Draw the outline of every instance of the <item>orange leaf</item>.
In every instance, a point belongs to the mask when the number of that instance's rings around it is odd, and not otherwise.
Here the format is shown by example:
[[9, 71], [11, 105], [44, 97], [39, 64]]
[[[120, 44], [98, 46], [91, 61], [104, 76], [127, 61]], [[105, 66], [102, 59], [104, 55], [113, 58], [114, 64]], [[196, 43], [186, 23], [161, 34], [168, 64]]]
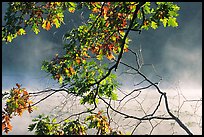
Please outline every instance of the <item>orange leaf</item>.
[[9, 124], [7, 124], [8, 129], [11, 131], [12, 130], [12, 126], [9, 122]]
[[107, 6], [104, 6], [103, 11], [104, 9], [104, 14], [108, 14], [107, 13], [109, 9]]
[[128, 48], [124, 48], [124, 52], [128, 52]]
[[49, 20], [46, 25], [46, 29], [47, 31], [51, 29], [51, 25]]
[[25, 90], [23, 90], [23, 94], [24, 96], [28, 95], [28, 92]]
[[107, 21], [105, 25], [107, 27], [111, 24]]
[[7, 115], [6, 114], [4, 118], [6, 123], [9, 123], [10, 121], [10, 117]]
[[33, 112], [33, 110], [31, 106], [30, 107], [30, 103], [28, 107], [28, 112], [31, 113]]
[[127, 24], [126, 20], [124, 18], [122, 25], [122, 27], [125, 27]]
[[76, 61], [79, 65], [81, 61], [79, 57], [76, 57]]
[[98, 115], [101, 115], [102, 112], [100, 111], [98, 111]]
[[21, 108], [17, 108], [17, 110], [16, 110], [19, 116], [22, 116], [22, 112], [23, 112]]
[[2, 122], [2, 129], [3, 131], [6, 127], [6, 126], [5, 122]]
[[75, 71], [72, 66], [71, 68], [70, 66], [69, 70], [72, 76], [74, 74], [75, 72]]
[[115, 58], [112, 53], [108, 53], [108, 55], [106, 56], [109, 60], [114, 59], [115, 59]]
[[97, 7], [94, 7], [92, 10], [93, 13], [96, 13], [100, 11]]

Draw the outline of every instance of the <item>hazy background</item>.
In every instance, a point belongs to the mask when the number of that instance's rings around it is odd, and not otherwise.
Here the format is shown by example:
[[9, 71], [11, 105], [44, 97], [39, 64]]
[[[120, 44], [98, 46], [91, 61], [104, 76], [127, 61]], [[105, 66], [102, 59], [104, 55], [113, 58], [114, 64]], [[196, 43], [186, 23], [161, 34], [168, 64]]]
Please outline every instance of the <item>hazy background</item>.
[[[141, 44], [144, 62], [154, 64], [156, 71], [164, 78], [160, 86], [165, 90], [175, 86], [179, 86], [183, 94], [184, 94], [190, 98], [200, 99], [202, 95], [202, 25], [202, 2], [177, 2], [181, 9], [180, 8], [178, 19], [179, 26], [176, 28], [165, 28], [161, 27], [156, 30], [143, 31], [140, 35], [133, 33], [129, 34], [132, 40], [130, 44], [130, 48], [136, 48]], [[64, 20], [66, 24], [62, 26], [58, 29], [54, 29], [54, 27], [49, 31], [42, 30], [38, 35], [35, 35], [33, 31], [24, 36], [20, 36], [11, 43], [2, 45], [2, 90], [8, 90], [15, 86], [16, 83], [20, 83], [29, 90], [38, 90], [46, 87], [57, 86], [55, 82], [47, 77], [47, 73], [41, 71], [41, 62], [47, 59], [51, 59], [55, 54], [59, 52], [62, 47], [62, 36], [65, 30], [69, 30], [81, 23], [81, 11], [74, 14], [71, 14], [66, 18]], [[33, 117], [42, 111], [45, 112], [50, 107], [41, 107], [38, 112], [35, 113], [30, 116], [26, 114], [21, 118], [13, 118], [13, 131], [9, 134], [29, 134], [26, 128], [31, 120], [31, 116]], [[123, 82], [127, 90], [132, 80], [122, 77], [120, 80], [126, 79]], [[123, 60], [131, 64], [134, 59], [129, 57], [125, 53]], [[5, 13], [6, 3], [3, 2], [2, 17]], [[148, 69], [143, 71], [149, 75], [151, 75]]]

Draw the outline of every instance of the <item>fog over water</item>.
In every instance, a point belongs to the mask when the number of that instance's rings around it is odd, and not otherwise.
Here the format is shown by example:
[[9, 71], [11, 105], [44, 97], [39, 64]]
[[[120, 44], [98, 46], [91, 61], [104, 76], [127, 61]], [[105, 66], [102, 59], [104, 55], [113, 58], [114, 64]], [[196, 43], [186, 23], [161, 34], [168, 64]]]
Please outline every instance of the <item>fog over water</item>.
[[[149, 64], [153, 64], [156, 71], [163, 79], [160, 84], [160, 88], [168, 94], [171, 106], [173, 110], [179, 105], [178, 98], [174, 97], [178, 92], [183, 94], [188, 99], [200, 99], [202, 96], [202, 2], [177, 2], [181, 9], [180, 8], [178, 19], [179, 26], [176, 28], [165, 28], [161, 27], [156, 30], [143, 31], [140, 35], [134, 32], [129, 33], [132, 40], [129, 47], [132, 49], [137, 49], [141, 46], [144, 63]], [[42, 61], [51, 59], [56, 53], [60, 53], [63, 46], [62, 43], [62, 36], [65, 30], [70, 30], [75, 27], [83, 21], [81, 18], [81, 12], [69, 15], [65, 20], [65, 24], [58, 29], [52, 29], [48, 32], [43, 30], [37, 35], [31, 32], [24, 36], [19, 37], [11, 43], [2, 45], [2, 87], [3, 91], [8, 90], [15, 86], [16, 83], [20, 83], [26, 88], [31, 91], [40, 90], [49, 87], [54, 87], [58, 86], [56, 82], [50, 79], [44, 71], [41, 71], [41, 65]], [[40, 104], [38, 111], [35, 111], [31, 114], [24, 113], [22, 117], [16, 117], [12, 119], [13, 131], [8, 134], [32, 134], [27, 131], [27, 128], [30, 123], [32, 118], [41, 113], [48, 113], [59, 101], [59, 93], [53, 97]], [[193, 113], [194, 110], [189, 103], [185, 103], [182, 109], [183, 115], [179, 117], [186, 122], [190, 121], [194, 122], [195, 126], [189, 126], [193, 133], [198, 134], [202, 134], [201, 128], [195, 124], [201, 119], [197, 119], [193, 116], [189, 118], [186, 114]], [[128, 93], [134, 88], [134, 84], [139, 81], [132, 76], [119, 75], [118, 79], [123, 85], [121, 88]], [[149, 102], [153, 101], [154, 102], [159, 98], [158, 94], [152, 94], [149, 91], [144, 93], [144, 98], [149, 99], [144, 102], [145, 107], [149, 107]], [[158, 78], [150, 65], [146, 65], [142, 70], [151, 80], [157, 80]], [[132, 65], [135, 63], [135, 59], [126, 52], [123, 57], [122, 61]], [[162, 124], [153, 134], [166, 134], [169, 127], [163, 128], [169, 121]], [[130, 102], [128, 103], [129, 108], [125, 108], [124, 112], [127, 112], [135, 114], [137, 110], [130, 111], [137, 105]], [[136, 133], [139, 134], [143, 134], [146, 127], [141, 126]], [[117, 73], [118, 75], [124, 71], [125, 67], [121, 65]], [[6, 3], [3, 3], [2, 17], [5, 13]], [[178, 134], [185, 134], [185, 132], [176, 128], [174, 129], [178, 129]], [[201, 106], [197, 113], [201, 115]], [[82, 13], [85, 17], [86, 12]], [[82, 109], [79, 105], [78, 110]], [[192, 106], [196, 105], [194, 102]]]

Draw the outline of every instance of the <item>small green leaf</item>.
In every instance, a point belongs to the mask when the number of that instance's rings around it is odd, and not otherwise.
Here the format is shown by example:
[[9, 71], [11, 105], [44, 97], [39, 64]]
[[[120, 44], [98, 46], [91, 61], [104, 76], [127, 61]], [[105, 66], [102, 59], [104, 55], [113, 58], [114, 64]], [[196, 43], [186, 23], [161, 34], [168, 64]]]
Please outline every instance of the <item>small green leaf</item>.
[[117, 100], [118, 96], [116, 93], [112, 92], [111, 97], [112, 100]]
[[95, 57], [99, 60], [102, 60], [103, 59], [103, 55], [101, 54], [100, 54]]
[[177, 21], [176, 23], [176, 18], [174, 18], [170, 17], [168, 21], [168, 26], [177, 27], [178, 25]]
[[166, 27], [168, 20], [167, 18], [163, 18], [165, 19], [160, 19], [161, 23], [162, 22], [164, 27]]
[[72, 7], [76, 7], [76, 3], [74, 2], [69, 2], [69, 3]]
[[154, 29], [156, 29], [158, 26], [156, 22], [152, 21], [151, 23], [151, 27]]
[[32, 124], [30, 124], [28, 128], [28, 131], [33, 131], [36, 125], [36, 123]]

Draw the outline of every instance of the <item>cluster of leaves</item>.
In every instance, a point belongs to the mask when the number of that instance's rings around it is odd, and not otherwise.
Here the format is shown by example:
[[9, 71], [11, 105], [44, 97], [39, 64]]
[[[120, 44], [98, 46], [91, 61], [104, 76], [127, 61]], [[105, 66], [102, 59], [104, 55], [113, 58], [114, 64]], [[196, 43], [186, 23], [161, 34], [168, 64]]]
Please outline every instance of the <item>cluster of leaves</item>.
[[[146, 2], [144, 5], [142, 12], [139, 12], [138, 17], [138, 18], [142, 19], [143, 17], [143, 26], [140, 28], [147, 30], [151, 27], [151, 28], [156, 29], [157, 29], [162, 23], [165, 28], [167, 25], [173, 27], [177, 27], [178, 25], [176, 18], [179, 14], [177, 12], [179, 11], [180, 7], [175, 4], [171, 2], [156, 2], [157, 7], [156, 8], [152, 7], [151, 9], [151, 4], [150, 2]], [[144, 18], [144, 14], [145, 16], [149, 16], [148, 18]]]
[[10, 90], [10, 93], [8, 93], [8, 97], [7, 98], [5, 107], [2, 112], [2, 130], [6, 133], [7, 133], [12, 130], [12, 126], [10, 122], [11, 119], [13, 115], [15, 116], [17, 115], [22, 116], [23, 111], [28, 110], [29, 113], [32, 113], [33, 109], [31, 106], [32, 102], [32, 101], [29, 100], [29, 94], [26, 90], [25, 88], [20, 88], [22, 87], [18, 84], [16, 84], [17, 88], [14, 88]]
[[8, 8], [5, 16], [4, 19], [6, 23], [5, 24], [2, 28], [2, 40], [8, 42], [10, 42], [19, 35], [23, 35], [26, 34], [26, 28], [31, 27], [33, 32], [37, 34], [40, 32], [40, 27], [41, 27], [46, 30], [50, 30], [54, 24], [58, 29], [60, 27], [63, 22], [64, 16], [64, 12], [67, 8], [69, 10], [68, 11], [72, 13], [74, 12], [76, 7], [76, 3], [72, 2], [9, 2], [8, 4]]
[[[112, 73], [110, 67], [105, 63], [110, 62], [111, 64], [117, 55], [118, 57], [118, 62], [123, 53], [128, 51], [128, 47], [130, 39], [127, 37], [129, 30], [138, 31], [147, 30], [150, 28], [157, 29], [162, 23], [164, 27], [168, 26], [175, 27], [179, 26], [175, 18], [178, 16], [179, 7], [175, 4], [171, 2], [87, 2], [10, 2], [4, 19], [6, 23], [2, 28], [2, 41], [10, 42], [19, 35], [24, 35], [29, 27], [37, 34], [39, 33], [41, 28], [49, 31], [55, 24], [55, 28], [59, 28], [63, 22], [64, 18], [64, 12], [67, 10], [72, 13], [77, 9], [85, 8], [85, 9], [90, 11], [89, 17], [87, 23], [79, 26], [77, 29], [74, 29], [64, 35], [65, 46], [64, 44], [65, 54], [60, 56], [58, 54], [50, 61], [43, 61], [42, 69], [51, 74], [52, 78], [58, 81], [61, 86], [70, 87], [68, 92], [81, 97], [80, 103], [83, 104], [87, 103], [92, 104], [97, 103], [97, 96], [112, 98], [114, 100], [118, 99], [115, 91], [118, 84], [116, 80], [116, 76]], [[2, 123], [2, 128], [7, 132], [12, 129], [10, 122], [11, 115], [14, 114], [22, 115], [22, 113], [26, 108], [30, 112], [32, 112], [28, 98], [30, 97], [25, 89], [20, 89], [19, 84], [17, 89], [12, 89], [6, 105], [7, 107], [2, 114], [3, 118]], [[87, 129], [78, 121], [68, 121], [58, 132], [58, 128], [48, 123], [50, 122], [49, 117], [40, 116], [36, 121], [39, 121], [30, 127], [30, 131], [36, 128], [36, 134], [85, 134], [84, 130]], [[84, 121], [91, 121], [88, 127], [96, 128], [100, 134], [114, 134], [109, 127], [105, 117], [104, 117], [99, 114], [90, 116]]]
[[[92, 104], [96, 101], [97, 104], [97, 99], [95, 95], [98, 91], [98, 95], [108, 97], [110, 97], [115, 100], [117, 99], [117, 95], [115, 92], [115, 90], [118, 85], [117, 81], [116, 80], [116, 75], [112, 74], [111, 74], [99, 83], [98, 83], [98, 80], [103, 78], [104, 76], [108, 71], [107, 65], [104, 65], [98, 66], [97, 62], [93, 61], [88, 61], [84, 60], [79, 62], [76, 58], [80, 56], [77, 53], [74, 57], [72, 54], [74, 53], [69, 52], [71, 53], [67, 54], [60, 58], [58, 58], [58, 56], [50, 62], [44, 62], [42, 68], [43, 69], [50, 73], [51, 73], [53, 78], [58, 80], [58, 82], [62, 85], [69, 85], [69, 93], [71, 93], [77, 96], [81, 96], [82, 98], [80, 102], [83, 104], [87, 103]], [[95, 86], [97, 82], [99, 86]]]
[[[113, 41], [120, 40], [122, 35], [124, 34], [124, 28], [128, 27], [128, 23], [132, 18], [134, 13], [139, 2], [77, 2], [15, 2], [8, 2], [8, 9], [4, 18], [5, 24], [2, 28], [2, 41], [10, 42], [19, 35], [23, 35], [26, 34], [26, 29], [29, 25], [37, 35], [40, 31], [40, 27], [46, 30], [50, 30], [54, 24], [58, 29], [63, 22], [64, 16], [64, 11], [68, 10], [69, 12], [73, 13], [78, 6], [78, 10], [79, 9], [84, 6], [91, 10], [90, 18], [93, 20], [88, 23], [90, 25], [94, 23], [93, 29], [90, 34], [92, 36], [96, 33], [111, 33], [111, 37], [105, 35], [106, 38], [101, 38], [107, 40], [112, 39]], [[169, 26], [175, 27], [178, 26], [176, 19], [178, 13], [179, 7], [171, 2], [155, 2], [155, 5], [147, 1], [137, 13], [137, 20], [135, 20], [133, 29], [147, 29], [151, 28], [155, 29], [159, 26], [162, 21], [164, 27]], [[107, 41], [107, 43], [102, 43], [105, 45], [111, 45], [117, 47], [117, 45], [111, 43], [111, 41]], [[109, 58], [113, 58], [110, 52], [108, 52]], [[138, 20], [143, 20], [142, 22]], [[113, 43], [118, 43], [117, 41]]]
[[84, 121], [85, 122], [80, 122], [79, 119], [75, 120], [66, 120], [61, 124], [60, 124], [56, 122], [56, 118], [51, 119], [49, 116], [45, 116], [44, 114], [40, 115], [32, 120], [34, 123], [29, 125], [28, 130], [30, 131], [34, 131], [36, 135], [87, 135], [87, 130], [90, 129], [96, 129], [97, 131], [97, 136], [98, 134], [103, 135], [118, 135], [123, 133], [120, 131], [113, 131], [108, 122], [106, 116], [102, 115], [102, 111], [100, 111], [96, 114], [92, 114], [86, 117]]
[[123, 133], [120, 131], [113, 131], [111, 127], [110, 126], [110, 125], [107, 120], [107, 117], [103, 115], [102, 116], [102, 111], [100, 111], [96, 114], [92, 115], [86, 117], [85, 121], [89, 121], [88, 126], [88, 128], [93, 128], [97, 129], [97, 135], [118, 135]]
[[56, 119], [54, 118], [51, 120], [49, 116], [44, 116], [46, 115], [43, 114], [39, 115], [36, 119], [35, 117], [32, 121], [36, 123], [34, 123], [29, 125], [28, 129], [29, 131], [33, 131], [35, 128], [35, 134], [38, 135], [60, 135], [62, 134], [61, 132], [63, 131], [60, 131], [60, 124], [52, 124], [50, 123], [55, 123], [56, 121]]

